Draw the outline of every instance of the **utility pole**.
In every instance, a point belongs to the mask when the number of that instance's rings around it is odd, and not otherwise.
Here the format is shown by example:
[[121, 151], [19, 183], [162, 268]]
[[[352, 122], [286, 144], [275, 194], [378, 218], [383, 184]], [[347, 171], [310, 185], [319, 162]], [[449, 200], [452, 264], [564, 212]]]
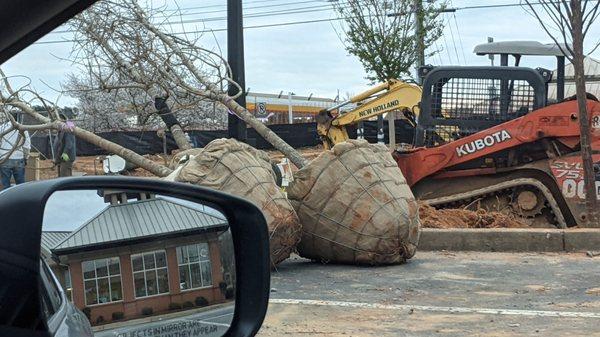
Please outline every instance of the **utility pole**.
[[[227, 20], [227, 39], [228, 61], [232, 72], [231, 77], [245, 91], [245, 81], [244, 52], [243, 23], [243, 17], [242, 0], [227, 0], [227, 7], [228, 11]], [[230, 113], [228, 116], [228, 134], [230, 138], [234, 138], [244, 143], [247, 139], [247, 134], [246, 123], [235, 115]], [[246, 93], [244, 92], [235, 101], [245, 108], [246, 106]], [[231, 96], [238, 94], [237, 89], [234, 85], [229, 85], [227, 93]]]
[[[419, 76], [419, 68], [425, 65], [425, 45], [424, 40], [425, 36], [423, 26], [423, 5], [422, 0], [414, 0], [413, 7], [413, 12], [415, 16], [415, 49], [417, 52], [417, 60], [415, 68], [415, 78], [418, 84], [422, 84], [421, 78]], [[395, 111], [387, 113], [389, 145], [390, 150], [394, 151], [396, 147], [395, 130], [395, 122], [396, 112]], [[378, 116], [378, 142], [383, 143], [383, 120], [381, 116]], [[390, 16], [405, 15], [408, 13], [395, 13], [387, 15]]]
[[[423, 0], [414, 0], [412, 12], [415, 16], [415, 49], [417, 52], [417, 57], [415, 71], [416, 75], [415, 78], [418, 84], [422, 85], [422, 80], [419, 75], [419, 68], [425, 65], [425, 33], [423, 25], [423, 20], [424, 16], [423, 9]], [[395, 151], [395, 127], [394, 123], [395, 117], [395, 112], [391, 113], [388, 113], [389, 139], [390, 143], [390, 149]], [[456, 12], [457, 8], [442, 8], [434, 11], [441, 13], [451, 13]], [[409, 13], [402, 12], [397, 13], [392, 13], [386, 15], [389, 17], [405, 15]]]
[[[425, 45], [424, 41], [425, 35], [423, 29], [423, 5], [422, 0], [414, 0], [413, 10], [415, 17], [415, 47], [417, 51], [417, 59], [415, 72], [416, 76], [415, 77], [418, 84], [422, 84], [418, 69], [425, 65]], [[392, 111], [387, 114], [388, 124], [389, 147], [393, 152], [396, 148], [395, 127], [396, 111]]]

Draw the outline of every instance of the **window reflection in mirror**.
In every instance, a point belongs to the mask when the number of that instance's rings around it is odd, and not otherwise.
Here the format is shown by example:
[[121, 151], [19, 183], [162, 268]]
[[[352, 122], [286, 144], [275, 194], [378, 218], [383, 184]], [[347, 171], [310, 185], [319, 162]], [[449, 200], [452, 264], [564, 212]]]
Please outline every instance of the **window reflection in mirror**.
[[[96, 336], [168, 336], [174, 333], [178, 336], [222, 336], [233, 319], [235, 286], [235, 270], [232, 240], [227, 219], [216, 207], [145, 191], [103, 190], [56, 191], [48, 200], [44, 215], [41, 250], [43, 262], [47, 265], [49, 283], [55, 282], [67, 305], [47, 312], [51, 322], [53, 310], [66, 310], [67, 306], [76, 307], [84, 318], [89, 321]], [[56, 302], [56, 294], [46, 294], [51, 301]]]

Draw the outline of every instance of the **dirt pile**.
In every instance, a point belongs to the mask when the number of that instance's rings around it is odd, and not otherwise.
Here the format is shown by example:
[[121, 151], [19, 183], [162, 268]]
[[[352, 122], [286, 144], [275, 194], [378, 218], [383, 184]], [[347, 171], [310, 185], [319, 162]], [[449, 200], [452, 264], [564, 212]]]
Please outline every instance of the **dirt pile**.
[[301, 233], [298, 218], [292, 206], [281, 190], [276, 184], [268, 155], [264, 152], [232, 139], [218, 139], [211, 142], [201, 149], [194, 149], [188, 161], [180, 165], [173, 175], [175, 181], [192, 183], [240, 196], [252, 202], [263, 211], [269, 228], [270, 240], [271, 260], [274, 266], [288, 257], [299, 241]]
[[388, 264], [404, 262], [414, 256], [419, 237], [418, 205], [400, 170], [385, 145], [371, 144], [365, 141], [351, 140], [337, 145], [331, 150], [323, 152], [306, 166], [295, 173], [294, 180], [287, 190], [288, 196], [298, 215], [302, 226], [302, 239], [298, 247], [299, 254], [304, 257], [320, 261], [344, 263], [371, 264]]
[[508, 215], [498, 212], [488, 212], [482, 209], [475, 211], [460, 209], [442, 209], [438, 210], [433, 207], [426, 204], [420, 204], [419, 209], [419, 214], [421, 221], [422, 228], [513, 228], [525, 228], [529, 226]]

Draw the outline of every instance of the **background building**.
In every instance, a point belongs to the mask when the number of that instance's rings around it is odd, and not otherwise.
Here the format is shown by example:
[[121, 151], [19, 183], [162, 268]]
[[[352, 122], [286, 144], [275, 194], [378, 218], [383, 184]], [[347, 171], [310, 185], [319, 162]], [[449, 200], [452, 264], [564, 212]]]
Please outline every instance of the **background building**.
[[287, 124], [315, 122], [314, 117], [322, 110], [330, 107], [338, 103], [334, 99], [309, 96], [299, 96], [287, 93], [275, 94], [254, 93], [250, 92], [246, 98], [248, 111], [255, 113], [255, 116], [261, 119], [267, 124]]
[[228, 229], [227, 221], [224, 217], [161, 197], [145, 196], [130, 202], [130, 197], [114, 193], [104, 199], [110, 202], [104, 210], [72, 232], [43, 232], [42, 251], [44, 257], [48, 257], [48, 252], [52, 252], [52, 258], [46, 259], [56, 273], [76, 306], [88, 312], [92, 324], [110, 322], [115, 316], [129, 319], [151, 314], [160, 314], [186, 302], [199, 306], [223, 302], [226, 298], [227, 279], [232, 280], [231, 276], [224, 277], [228, 268], [223, 268], [219, 239]]
[[[586, 81], [586, 91], [600, 98], [600, 61], [591, 57], [586, 57], [584, 60], [584, 70]], [[567, 64], [565, 67], [565, 97], [569, 97], [576, 94], [576, 90], [574, 74], [574, 68], [572, 64]], [[548, 84], [548, 99], [556, 99], [556, 75], [553, 78], [553, 83]], [[557, 72], [554, 69], [554, 75]]]

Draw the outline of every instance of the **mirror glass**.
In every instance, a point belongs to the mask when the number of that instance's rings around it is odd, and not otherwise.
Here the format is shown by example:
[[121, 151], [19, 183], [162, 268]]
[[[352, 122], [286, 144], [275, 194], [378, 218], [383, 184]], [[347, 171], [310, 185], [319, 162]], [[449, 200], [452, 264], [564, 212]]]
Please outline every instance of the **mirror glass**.
[[234, 249], [227, 219], [217, 206], [199, 203], [146, 191], [97, 189], [57, 191], [48, 200], [44, 214], [41, 250], [42, 262], [42, 304], [50, 327], [65, 315], [70, 329], [85, 331], [88, 321], [95, 336], [222, 336], [227, 330], [233, 318], [235, 286], [235, 265]]

